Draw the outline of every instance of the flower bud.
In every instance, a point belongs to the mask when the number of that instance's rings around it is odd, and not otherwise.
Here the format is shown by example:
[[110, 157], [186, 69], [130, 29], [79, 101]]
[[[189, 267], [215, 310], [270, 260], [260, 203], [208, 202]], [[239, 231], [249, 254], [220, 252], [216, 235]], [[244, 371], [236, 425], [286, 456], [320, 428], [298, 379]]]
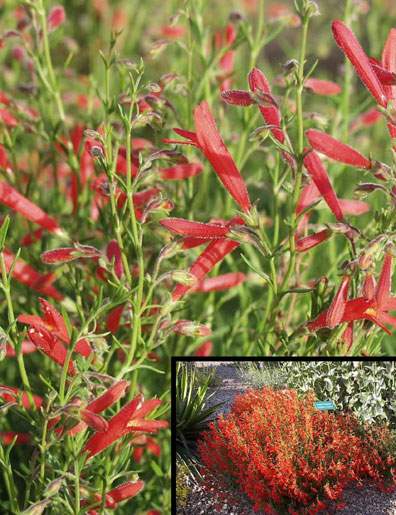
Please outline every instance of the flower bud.
[[22, 515], [41, 515], [46, 507], [52, 502], [50, 499], [46, 499], [32, 505], [26, 510], [22, 512]]
[[47, 497], [51, 497], [57, 494], [61, 486], [64, 479], [63, 477], [59, 477], [48, 484], [44, 491], [44, 496]]
[[98, 158], [104, 158], [104, 154], [102, 148], [99, 146], [95, 145], [91, 147], [90, 152], [91, 155]]
[[381, 247], [383, 240], [387, 237], [384, 235], [380, 235], [369, 243], [364, 249], [359, 259], [359, 266], [362, 270], [366, 270], [370, 266], [373, 264], [373, 260], [379, 251]]
[[256, 103], [256, 101], [253, 97], [248, 91], [238, 90], [226, 90], [221, 92], [221, 96], [222, 100], [226, 102], [227, 104], [245, 107], [249, 106]]

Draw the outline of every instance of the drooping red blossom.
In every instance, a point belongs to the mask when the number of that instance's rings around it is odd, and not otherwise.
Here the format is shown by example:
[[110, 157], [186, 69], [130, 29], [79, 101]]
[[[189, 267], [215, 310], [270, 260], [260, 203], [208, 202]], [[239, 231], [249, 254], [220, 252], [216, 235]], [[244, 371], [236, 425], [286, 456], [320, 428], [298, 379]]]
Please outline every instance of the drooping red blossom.
[[[253, 68], [248, 77], [249, 87], [253, 93], [257, 93], [262, 92], [269, 95], [272, 95], [269, 83], [263, 73], [258, 68]], [[268, 125], [272, 126], [281, 127], [281, 122], [279, 112], [276, 107], [259, 105], [259, 108], [264, 119]], [[276, 139], [283, 144], [285, 140], [284, 132], [280, 129], [274, 128], [271, 131]]]
[[21, 445], [27, 443], [31, 440], [31, 435], [26, 433], [15, 432], [5, 431], [0, 431], [0, 443], [2, 443], [5, 445], [10, 445], [16, 435], [17, 437], [15, 444], [17, 445]]
[[55, 264], [67, 262], [80, 258], [92, 258], [99, 257], [103, 254], [99, 250], [91, 246], [78, 244], [76, 243], [74, 248], [59, 248], [46, 251], [41, 254], [40, 258], [43, 263], [48, 264]]
[[[231, 85], [231, 78], [228, 76], [232, 73], [234, 64], [235, 50], [230, 50], [221, 57], [220, 62], [220, 68], [223, 73], [218, 77], [218, 80], [221, 81], [220, 89], [221, 91], [229, 89]], [[215, 35], [215, 45], [217, 49], [231, 45], [235, 41], [236, 37], [236, 32], [232, 24], [228, 23], [226, 27], [223, 35], [223, 30], [218, 30]]]
[[8, 206], [15, 211], [23, 216], [30, 221], [38, 224], [42, 227], [56, 234], [63, 235], [63, 232], [54, 219], [49, 216], [40, 208], [21, 194], [11, 186], [4, 182], [0, 182], [0, 202]]
[[298, 252], [303, 252], [311, 249], [318, 245], [330, 237], [332, 233], [329, 229], [326, 229], [302, 238], [296, 239], [295, 246], [295, 250]]
[[[104, 505], [106, 509], [114, 510], [118, 508], [118, 503], [131, 498], [135, 496], [140, 493], [144, 486], [144, 481], [136, 481], [134, 482], [130, 482], [124, 483], [116, 487], [110, 491], [106, 493], [105, 505]], [[93, 496], [91, 495], [90, 501], [96, 503], [102, 500], [102, 495], [97, 492]], [[98, 513], [95, 509], [91, 509], [87, 511], [88, 515], [98, 515]]]
[[[55, 335], [42, 326], [34, 324], [30, 324], [27, 335], [31, 342], [33, 343], [50, 358], [62, 367], [65, 365], [67, 354], [67, 350], [58, 339]], [[75, 369], [73, 361], [71, 359], [68, 366], [68, 372], [71, 376], [75, 374]]]
[[144, 434], [142, 434], [135, 437], [131, 440], [130, 445], [134, 447], [133, 453], [133, 457], [137, 463], [140, 463], [143, 453], [145, 449], [152, 453], [158, 457], [161, 453], [161, 448], [157, 442], [153, 439]]
[[368, 127], [373, 125], [380, 121], [383, 117], [382, 113], [375, 107], [373, 107], [368, 110], [364, 112], [359, 115], [351, 122], [350, 127], [350, 133], [363, 127]]
[[211, 239], [216, 239], [225, 238], [230, 232], [228, 227], [212, 224], [196, 222], [177, 218], [168, 218], [160, 221], [159, 223], [168, 230], [173, 233], [176, 234], [189, 237]]
[[[21, 350], [22, 354], [29, 354], [33, 352], [37, 351], [37, 347], [31, 342], [27, 340], [26, 340], [22, 342]], [[7, 344], [6, 347], [6, 357], [14, 357], [16, 356], [16, 352], [14, 348], [9, 344]]]
[[238, 285], [243, 283], [246, 279], [246, 274], [235, 272], [224, 274], [218, 276], [202, 280], [191, 289], [191, 291], [200, 292], [206, 292], [225, 290], [232, 288]]
[[368, 58], [353, 32], [340, 20], [334, 20], [332, 24], [332, 29], [334, 38], [337, 44], [349, 60], [363, 82], [377, 101], [382, 106], [386, 106], [386, 94], [381, 84], [371, 66]]
[[[366, 319], [375, 323], [390, 335], [390, 330], [383, 324], [386, 323], [396, 327], [396, 317], [395, 317], [386, 312], [396, 309], [396, 297], [390, 297], [391, 271], [393, 257], [391, 253], [387, 251], [384, 261], [379, 280], [373, 298], [368, 298], [365, 296], [350, 300], [345, 303], [344, 312], [337, 325], [346, 322], [351, 322]], [[328, 327], [328, 316], [329, 310], [325, 310], [314, 320], [305, 325], [311, 331], [316, 331], [323, 327]]]
[[61, 6], [56, 6], [51, 9], [47, 21], [49, 30], [52, 31], [59, 27], [62, 23], [63, 24], [66, 19], [66, 14], [64, 8]]
[[196, 133], [179, 129], [174, 129], [176, 133], [190, 140], [190, 143], [186, 142], [164, 139], [163, 141], [171, 143], [187, 143], [198, 147], [209, 161], [225, 187], [246, 214], [250, 211], [251, 205], [246, 186], [240, 173], [236, 166], [234, 161], [219, 133], [213, 116], [207, 102], [204, 101], [194, 109], [194, 116]]
[[113, 333], [117, 332], [119, 328], [120, 323], [122, 314], [125, 307], [125, 305], [123, 304], [111, 310], [106, 320], [106, 325], [109, 330]]
[[[311, 176], [317, 188], [332, 211], [338, 220], [342, 222], [343, 215], [338, 199], [331, 184], [327, 173], [318, 155], [313, 150], [304, 156], [304, 165]], [[309, 148], [305, 148], [304, 153], [310, 150]]]
[[[23, 391], [17, 388], [6, 385], [0, 385], [0, 397], [4, 399], [5, 401], [10, 402], [16, 401], [18, 396], [20, 398], [20, 402], [23, 407], [29, 409], [33, 407], [29, 399], [29, 397], [26, 391]], [[32, 394], [33, 399], [35, 407], [38, 409], [40, 408], [43, 402], [42, 398], [34, 394]]]
[[171, 180], [176, 180], [194, 177], [202, 173], [204, 167], [202, 163], [195, 162], [184, 165], [179, 165], [168, 168], [160, 169], [158, 171], [162, 179]]
[[7, 110], [2, 108], [0, 108], [0, 116], [4, 125], [8, 126], [9, 127], [15, 127], [19, 125], [19, 123], [17, 119]]
[[304, 87], [311, 89], [314, 93], [325, 96], [330, 96], [338, 94], [341, 92], [341, 87], [336, 83], [332, 81], [324, 79], [316, 79], [310, 77], [304, 82]]
[[[13, 278], [46, 296], [51, 297], [57, 300], [63, 300], [63, 296], [51, 283], [56, 277], [54, 273], [42, 275], [25, 263], [22, 259], [18, 259], [14, 268], [12, 276]], [[6, 270], [8, 274], [15, 259], [15, 255], [6, 249], [3, 252]]]
[[212, 352], [213, 348], [213, 342], [211, 341], [206, 341], [198, 347], [194, 354], [195, 356], [200, 357], [210, 356]]
[[256, 102], [248, 91], [240, 90], [226, 90], [221, 92], [221, 97], [227, 104], [245, 107], [255, 104]]
[[[392, 74], [396, 74], [396, 53], [395, 49], [396, 41], [396, 29], [392, 28], [389, 33], [386, 43], [383, 50], [382, 55], [381, 63], [384, 69]], [[389, 101], [394, 109], [396, 106], [396, 85], [384, 85], [384, 89], [388, 103]], [[394, 138], [396, 137], [396, 126], [389, 122], [388, 123], [388, 129], [391, 137]]]
[[370, 204], [362, 201], [345, 199], [338, 199], [343, 215], [360, 215], [368, 212], [371, 208]]
[[109, 429], [104, 433], [96, 433], [89, 439], [84, 448], [83, 452], [89, 451], [88, 458], [100, 453], [114, 442], [129, 432], [138, 431], [142, 431], [156, 433], [158, 429], [168, 427], [168, 422], [160, 420], [144, 420], [145, 416], [156, 407], [163, 402], [159, 399], [153, 399], [148, 401], [144, 401], [143, 395], [139, 394], [122, 408], [120, 412], [109, 421]]
[[[17, 318], [18, 321], [25, 324], [33, 325], [36, 327], [42, 327], [45, 331], [49, 331], [52, 336], [60, 340], [59, 344], [63, 347], [62, 343], [66, 345], [70, 344], [69, 334], [62, 316], [54, 307], [54, 306], [44, 299], [40, 298], [39, 300], [44, 316], [40, 317], [36, 315], [19, 315]], [[87, 358], [89, 358], [92, 352], [91, 347], [85, 339], [80, 339], [75, 346], [75, 351]], [[37, 345], [35, 341], [30, 336], [30, 340]]]
[[339, 324], [344, 314], [347, 300], [348, 296], [348, 291], [350, 283], [351, 277], [350, 275], [345, 275], [343, 278], [334, 298], [329, 308], [327, 315], [327, 324], [330, 329], [332, 329]]
[[[240, 245], [240, 242], [229, 240], [216, 240], [211, 242], [201, 254], [194, 262], [189, 269], [189, 272], [196, 277], [198, 282], [204, 279], [204, 278], [210, 270], [228, 254]], [[179, 284], [174, 290], [172, 294], [172, 300], [175, 301], [179, 300], [187, 291], [191, 289], [191, 286]], [[227, 227], [231, 227], [234, 225], [239, 224], [243, 225], [245, 221], [240, 217], [236, 217], [227, 223]]]
[[312, 148], [328, 157], [337, 161], [361, 168], [371, 169], [372, 165], [371, 161], [353, 148], [325, 133], [315, 129], [306, 130], [306, 135]]

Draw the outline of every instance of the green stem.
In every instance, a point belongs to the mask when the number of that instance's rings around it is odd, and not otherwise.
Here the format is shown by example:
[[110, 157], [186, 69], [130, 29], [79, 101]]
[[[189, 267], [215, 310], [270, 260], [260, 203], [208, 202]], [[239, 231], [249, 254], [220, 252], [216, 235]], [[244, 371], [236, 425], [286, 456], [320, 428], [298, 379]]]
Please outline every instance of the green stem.
[[3, 447], [0, 443], [0, 461], [4, 462], [3, 471], [3, 477], [7, 490], [10, 503], [11, 511], [13, 514], [18, 515], [20, 512], [17, 499], [17, 493], [12, 472], [12, 468], [10, 464], [6, 458]]

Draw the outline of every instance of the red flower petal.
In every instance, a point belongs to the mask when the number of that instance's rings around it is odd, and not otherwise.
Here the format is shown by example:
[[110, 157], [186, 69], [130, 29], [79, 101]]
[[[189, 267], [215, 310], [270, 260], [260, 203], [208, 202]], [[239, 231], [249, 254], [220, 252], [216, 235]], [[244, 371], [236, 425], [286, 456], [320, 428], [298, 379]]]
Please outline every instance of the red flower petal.
[[55, 220], [47, 215], [44, 211], [21, 194], [11, 186], [3, 182], [0, 182], [0, 202], [9, 206], [10, 208], [24, 216], [28, 220], [38, 224], [51, 232], [59, 234], [63, 234], [62, 230], [60, 229]]
[[183, 179], [196, 176], [202, 173], [204, 167], [202, 163], [197, 163], [193, 162], [195, 163], [190, 163], [186, 165], [180, 165], [168, 168], [163, 169], [159, 169], [158, 172], [161, 175], [162, 179], [173, 180]]
[[[202, 280], [213, 267], [226, 256], [226, 255], [239, 246], [239, 242], [227, 240], [219, 240], [211, 242], [208, 246], [190, 267], [189, 272], [197, 278], [198, 282]], [[174, 290], [172, 294], [173, 301], [179, 300], [191, 287], [185, 285], [179, 284]], [[237, 224], [243, 224], [244, 222], [242, 218], [238, 216], [228, 222], [227, 227]]]
[[317, 94], [326, 96], [330, 96], [338, 94], [341, 92], [341, 88], [338, 84], [334, 82], [329, 80], [321, 79], [308, 78], [305, 83], [304, 87], [311, 89]]
[[[306, 168], [324, 199], [339, 221], [342, 221], [343, 217], [342, 211], [336, 195], [330, 182], [326, 171], [318, 155], [313, 151], [312, 151], [304, 157], [304, 164]], [[305, 147], [304, 153], [310, 149], [306, 148]]]
[[99, 413], [105, 410], [119, 400], [123, 396], [128, 385], [128, 381], [119, 381], [109, 388], [105, 393], [95, 400], [87, 405], [87, 409], [95, 413]]
[[305, 132], [312, 148], [332, 159], [354, 166], [367, 169], [371, 169], [371, 161], [351, 147], [339, 141], [325, 133], [317, 130], [312, 129]]
[[241, 106], [244, 107], [249, 106], [256, 103], [256, 102], [252, 97], [249, 92], [241, 90], [225, 90], [221, 92], [221, 98], [227, 103], [231, 105]]
[[317, 233], [314, 233], [306, 237], [298, 239], [295, 243], [295, 248], [297, 252], [303, 252], [315, 247], [330, 237], [332, 232], [327, 229], [325, 229]]
[[214, 118], [206, 101], [204, 101], [194, 109], [194, 114], [196, 133], [200, 149], [213, 167], [222, 183], [246, 214], [250, 211], [251, 205], [245, 183], [218, 131]]
[[343, 278], [335, 296], [333, 300], [327, 313], [326, 321], [329, 328], [332, 329], [340, 323], [344, 314], [347, 301], [349, 285], [351, 279], [350, 275], [343, 276]]
[[135, 496], [143, 489], [144, 485], [144, 481], [139, 481], [135, 482], [129, 482], [118, 486], [106, 494], [113, 498], [117, 503]]
[[213, 291], [226, 290], [234, 287], [242, 283], [246, 280], [246, 275], [243, 273], [229, 273], [227, 274], [223, 274], [216, 277], [205, 279], [201, 281], [192, 288], [191, 291], [201, 292], [205, 292], [205, 293]]
[[64, 8], [61, 6], [54, 6], [56, 7], [52, 8], [48, 17], [47, 24], [48, 22], [48, 27], [50, 31], [54, 30], [59, 26], [64, 23], [64, 22], [66, 18], [66, 14]]
[[[51, 297], [57, 300], [63, 300], [62, 294], [53, 286], [49, 282], [47, 275], [42, 275], [28, 265], [22, 260], [18, 259], [14, 268], [12, 277], [22, 283], [28, 286], [44, 295]], [[8, 273], [15, 258], [14, 254], [7, 250], [4, 250], [5, 265], [7, 273]], [[54, 277], [51, 273], [50, 277]]]
[[392, 265], [393, 257], [391, 253], [386, 253], [380, 276], [378, 280], [375, 296], [379, 309], [383, 309], [390, 297], [391, 287], [391, 281]]
[[[63, 367], [67, 356], [67, 350], [52, 333], [42, 326], [33, 324], [29, 328], [27, 335], [30, 340], [41, 350], [54, 361]], [[69, 361], [68, 372], [71, 376], [75, 374], [75, 368], [72, 360]]]
[[[258, 89], [267, 94], [271, 94], [271, 90], [268, 82], [266, 78], [262, 72], [258, 68], [253, 68], [248, 77], [249, 85], [252, 92], [255, 93]], [[264, 119], [268, 125], [280, 126], [281, 124], [280, 118], [277, 109], [273, 106], [261, 106], [260, 104], [259, 108], [261, 112]], [[270, 129], [276, 139], [281, 143], [284, 143], [285, 138], [282, 129]]]
[[0, 431], [0, 441], [5, 445], [10, 445], [15, 436], [17, 436], [16, 445], [19, 445], [24, 444], [30, 441], [31, 437], [29, 434], [16, 432], [2, 431]]
[[375, 73], [371, 67], [367, 56], [353, 32], [342, 22], [342, 21], [334, 20], [332, 26], [334, 38], [337, 44], [350, 61], [363, 82], [380, 105], [385, 107], [386, 103], [386, 96], [384, 90]]
[[[9, 393], [4, 392], [0, 392], [0, 397], [4, 399], [5, 401], [10, 402], [16, 400], [17, 396], [21, 391], [20, 389], [6, 385], [0, 385], [0, 387], [3, 387], [13, 391], [15, 394], [15, 396]], [[20, 398], [21, 405], [29, 410], [32, 406], [30, 402], [29, 397], [26, 391], [23, 391]], [[32, 394], [35, 406], [38, 410], [40, 408], [43, 402], [42, 398], [36, 395]]]
[[229, 228], [223, 226], [212, 224], [208, 224], [176, 218], [168, 218], [160, 221], [159, 223], [164, 227], [173, 233], [176, 234], [190, 237], [211, 239], [224, 238], [229, 232]]
[[198, 357], [202, 357], [209, 356], [211, 353], [213, 349], [213, 342], [211, 341], [206, 341], [195, 351], [194, 355]]
[[339, 204], [344, 215], [360, 215], [365, 213], [369, 211], [371, 207], [368, 203], [361, 201], [356, 200], [338, 199]]

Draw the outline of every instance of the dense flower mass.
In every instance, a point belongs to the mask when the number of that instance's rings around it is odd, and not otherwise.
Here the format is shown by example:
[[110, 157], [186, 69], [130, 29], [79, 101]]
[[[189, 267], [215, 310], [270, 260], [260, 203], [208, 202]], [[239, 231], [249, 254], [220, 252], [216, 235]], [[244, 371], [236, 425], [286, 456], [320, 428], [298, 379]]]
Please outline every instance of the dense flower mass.
[[[368, 480], [381, 489], [393, 489], [396, 476], [396, 458], [386, 450], [391, 435], [387, 427], [368, 426], [362, 427], [353, 415], [346, 413], [336, 414], [315, 410], [312, 391], [301, 399], [294, 390], [287, 389], [276, 391], [266, 387], [259, 391], [249, 390], [246, 394], [237, 396], [230, 412], [225, 418], [220, 414], [216, 423], [211, 423], [210, 430], [204, 433], [199, 445], [199, 449], [203, 465], [201, 470], [206, 488], [214, 488], [216, 493], [225, 501], [251, 503], [255, 510], [262, 510], [266, 513], [317, 514], [339, 498], [346, 484], [350, 482]], [[383, 441], [383, 446], [376, 446], [374, 442]]]

